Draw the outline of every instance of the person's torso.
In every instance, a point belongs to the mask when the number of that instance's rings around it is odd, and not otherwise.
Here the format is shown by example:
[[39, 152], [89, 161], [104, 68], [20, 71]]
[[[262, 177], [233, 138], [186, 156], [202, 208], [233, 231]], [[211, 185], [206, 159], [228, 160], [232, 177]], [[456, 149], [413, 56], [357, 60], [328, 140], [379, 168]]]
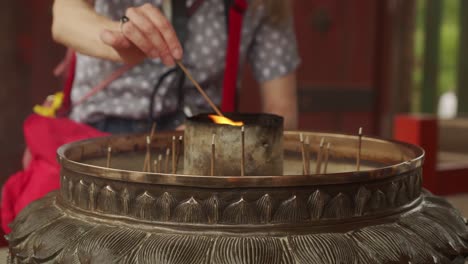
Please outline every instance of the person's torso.
[[[184, 47], [184, 63], [213, 100], [219, 104], [221, 97], [221, 91], [225, 62], [226, 45], [227, 41], [225, 13], [223, 0], [205, 0], [188, 20], [188, 32]], [[150, 102], [150, 96], [160, 76], [169, 70], [159, 59], [153, 60], [147, 59], [110, 84], [107, 88], [91, 97], [82, 104], [73, 108], [71, 118], [81, 122], [93, 122], [101, 119], [106, 116], [115, 116], [136, 119], [143, 119], [148, 117]], [[194, 113], [208, 110], [207, 105], [203, 98], [187, 79], [179, 90], [174, 74], [165, 79], [156, 92], [153, 111], [155, 116], [159, 116], [177, 111], [181, 109]], [[76, 102], [96, 85], [119, 68], [122, 64], [78, 54], [77, 59], [77, 67], [74, 85], [72, 92], [72, 101]], [[124, 15], [127, 8], [134, 6], [139, 6], [149, 2], [159, 8], [162, 8], [162, 0], [95, 0], [95, 8], [98, 13], [115, 20]], [[248, 10], [244, 18], [242, 33], [241, 56], [241, 64], [244, 60], [246, 52], [261, 21], [261, 12]], [[187, 0], [187, 6], [191, 5], [194, 0]]]

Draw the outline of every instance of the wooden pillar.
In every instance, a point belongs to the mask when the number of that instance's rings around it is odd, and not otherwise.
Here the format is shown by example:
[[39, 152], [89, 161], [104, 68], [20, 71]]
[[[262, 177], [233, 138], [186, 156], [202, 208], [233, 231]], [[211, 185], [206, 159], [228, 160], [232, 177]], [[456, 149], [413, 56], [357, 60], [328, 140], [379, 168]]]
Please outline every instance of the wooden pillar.
[[22, 123], [32, 111], [33, 105], [40, 103], [50, 94], [61, 89], [60, 80], [53, 76], [52, 72], [54, 67], [60, 60], [64, 53], [64, 48], [52, 42], [50, 29], [52, 15], [51, 11], [52, 0], [39, 1], [21, 0], [11, 2], [0, 9], [0, 39], [5, 40], [0, 42], [0, 78], [1, 82], [0, 95], [0, 103], [2, 107], [0, 113], [0, 159], [1, 163], [0, 184], [4, 182], [9, 175], [21, 169], [21, 159], [25, 146], [23, 139]]
[[468, 117], [468, 1], [464, 0], [460, 0], [459, 33], [459, 40], [458, 61], [457, 84], [458, 106], [458, 116]]
[[436, 112], [437, 104], [437, 94], [439, 70], [440, 32], [440, 28], [442, 15], [443, 1], [441, 0], [425, 0], [426, 5], [425, 8], [425, 24], [424, 31], [425, 29], [424, 48], [424, 61], [423, 76], [421, 96], [421, 112], [432, 114]]
[[376, 63], [374, 83], [377, 88], [377, 94], [374, 106], [375, 110], [375, 129], [381, 137], [391, 137], [392, 133], [393, 119], [395, 114], [409, 112], [411, 101], [411, 89], [413, 85], [412, 77], [413, 59], [413, 51], [415, 20], [416, 4], [416, 0], [393, 1], [388, 0], [384, 1], [378, 1], [377, 23], [379, 24], [375, 33], [376, 37], [376, 52], [375, 57]]
[[27, 112], [25, 105], [27, 90], [24, 76], [22, 74], [23, 68], [17, 56], [19, 53], [17, 43], [18, 22], [20, 17], [17, 1], [12, 1], [0, 8], [0, 48], [0, 78], [1, 82], [0, 95], [0, 103], [2, 111], [0, 111], [0, 159], [1, 163], [0, 180], [1, 185], [10, 174], [19, 169], [21, 164], [21, 155], [24, 148], [22, 133], [22, 124]]

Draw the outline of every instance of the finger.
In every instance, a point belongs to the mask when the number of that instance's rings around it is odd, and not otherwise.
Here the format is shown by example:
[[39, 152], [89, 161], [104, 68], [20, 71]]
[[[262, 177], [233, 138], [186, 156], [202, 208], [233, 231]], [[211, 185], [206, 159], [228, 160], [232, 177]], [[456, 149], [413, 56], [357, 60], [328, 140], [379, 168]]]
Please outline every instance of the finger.
[[176, 60], [182, 59], [183, 53], [182, 47], [174, 29], [170, 23], [160, 10], [149, 4], [142, 6], [141, 10], [146, 16], [156, 27], [159, 31], [164, 39], [164, 40], [168, 47], [169, 51], [173, 58], [178, 59]]
[[130, 20], [122, 25], [122, 29], [124, 36], [128, 39], [137, 47], [144, 53], [149, 57], [156, 58], [154, 57], [159, 57], [159, 51], [154, 48], [151, 42], [133, 21], [134, 20], [138, 21], [138, 13], [135, 8], [128, 8], [126, 14], [126, 15]]
[[100, 35], [100, 39], [106, 44], [115, 48], [122, 49], [129, 48], [132, 46], [131, 45], [130, 41], [119, 32], [108, 30], [103, 30]]
[[169, 67], [175, 66], [175, 62], [173, 57], [171, 56], [173, 55], [165, 55], [161, 57], [162, 62], [167, 66], [171, 66]]
[[164, 55], [169, 51], [167, 46], [157, 28], [153, 24], [145, 15], [140, 12], [138, 8], [132, 8], [127, 10], [127, 15], [130, 20], [139, 30], [143, 34], [145, 38], [151, 42], [152, 46], [149, 52], [144, 51], [149, 57], [156, 58]]

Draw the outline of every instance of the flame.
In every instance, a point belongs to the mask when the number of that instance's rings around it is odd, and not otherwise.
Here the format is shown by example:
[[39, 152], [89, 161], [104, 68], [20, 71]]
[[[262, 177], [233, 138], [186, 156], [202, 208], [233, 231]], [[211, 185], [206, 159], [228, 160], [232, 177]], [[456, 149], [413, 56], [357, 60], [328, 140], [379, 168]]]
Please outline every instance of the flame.
[[242, 122], [236, 122], [228, 118], [222, 116], [214, 115], [209, 115], [209, 117], [213, 122], [217, 124], [221, 124], [235, 126], [242, 126], [245, 124]]

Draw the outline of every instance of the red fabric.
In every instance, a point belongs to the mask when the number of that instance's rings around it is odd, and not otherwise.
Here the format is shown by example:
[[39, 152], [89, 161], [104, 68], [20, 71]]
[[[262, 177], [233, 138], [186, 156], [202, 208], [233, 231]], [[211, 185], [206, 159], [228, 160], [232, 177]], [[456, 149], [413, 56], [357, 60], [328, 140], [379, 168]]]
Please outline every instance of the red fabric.
[[33, 201], [42, 197], [51, 191], [59, 188], [60, 177], [59, 176], [60, 167], [56, 159], [56, 149], [64, 144], [78, 140], [108, 135], [107, 134], [86, 125], [77, 123], [66, 118], [48, 118], [33, 114], [24, 122], [24, 130], [25, 140], [33, 159], [25, 169], [9, 177], [3, 188], [1, 204], [1, 218], [3, 231], [8, 234], [10, 231], [8, 225], [23, 208]]
[[247, 8], [247, 4], [246, 0], [235, 0], [233, 7], [232, 6], [229, 12], [229, 35], [227, 47], [226, 58], [225, 73], [223, 83], [223, 93], [221, 107], [221, 112], [234, 112], [236, 108], [236, 92], [239, 63], [240, 46], [242, 27], [244, 13]]

